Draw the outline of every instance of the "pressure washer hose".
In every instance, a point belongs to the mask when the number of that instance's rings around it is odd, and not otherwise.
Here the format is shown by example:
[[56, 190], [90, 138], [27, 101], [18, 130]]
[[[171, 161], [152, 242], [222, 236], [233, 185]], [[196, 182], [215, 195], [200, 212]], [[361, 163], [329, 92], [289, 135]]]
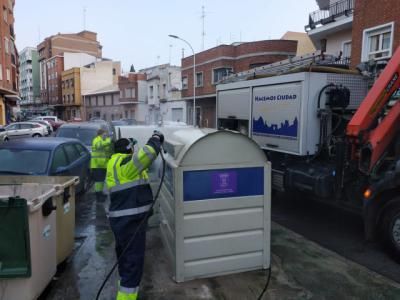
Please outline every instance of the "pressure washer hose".
[[105, 285], [110, 278], [113, 273], [118, 265], [121, 259], [124, 255], [131, 244], [135, 239], [142, 226], [146, 224], [147, 220], [150, 216], [150, 215], [153, 210], [155, 204], [158, 199], [164, 180], [166, 164], [165, 158], [163, 154], [164, 149], [161, 147], [160, 151], [160, 155], [162, 159], [162, 163], [163, 169], [161, 177], [161, 180], [152, 204], [148, 212], [147, 212], [145, 216], [140, 223], [135, 232], [132, 236], [128, 242], [128, 243], [121, 253], [117, 260], [103, 281], [101, 286], [98, 291], [96, 296], [96, 300], [98, 300]]

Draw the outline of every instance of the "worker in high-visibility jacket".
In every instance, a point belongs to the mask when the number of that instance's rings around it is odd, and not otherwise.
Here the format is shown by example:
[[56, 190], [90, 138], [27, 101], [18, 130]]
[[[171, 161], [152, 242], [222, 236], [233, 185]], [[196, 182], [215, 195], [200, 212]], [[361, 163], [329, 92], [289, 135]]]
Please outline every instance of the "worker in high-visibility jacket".
[[[160, 152], [161, 145], [164, 140], [164, 136], [160, 132], [155, 132], [145, 146], [134, 152], [133, 142], [127, 139], [120, 139], [114, 144], [116, 154], [113, 155], [108, 163], [107, 169], [106, 182], [110, 203], [108, 215], [111, 228], [114, 234], [116, 243], [116, 253], [119, 260], [118, 271], [119, 269], [120, 280], [118, 289], [117, 300], [136, 300], [138, 296], [139, 286], [143, 271], [145, 247], [147, 222], [146, 218], [149, 214], [153, 201], [153, 194], [148, 179], [147, 170]], [[130, 244], [129, 242], [137, 230], [135, 239]], [[124, 251], [123, 257], [120, 255]]]
[[99, 129], [97, 132], [97, 136], [93, 139], [92, 144], [92, 149], [90, 166], [92, 179], [95, 183], [95, 190], [97, 199], [101, 199], [103, 195], [104, 183], [106, 175], [107, 164], [112, 154], [112, 143], [110, 138], [107, 134], [105, 130]]

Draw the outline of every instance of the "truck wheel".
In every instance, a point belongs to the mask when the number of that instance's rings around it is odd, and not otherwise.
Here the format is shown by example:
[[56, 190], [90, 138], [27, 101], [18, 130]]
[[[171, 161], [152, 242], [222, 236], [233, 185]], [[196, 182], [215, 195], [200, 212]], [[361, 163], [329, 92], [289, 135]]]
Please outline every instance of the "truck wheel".
[[[389, 208], [385, 213], [382, 224], [383, 234], [384, 240], [386, 245], [389, 249], [396, 257], [400, 257], [400, 205], [398, 205]], [[397, 199], [400, 201], [400, 198]]]

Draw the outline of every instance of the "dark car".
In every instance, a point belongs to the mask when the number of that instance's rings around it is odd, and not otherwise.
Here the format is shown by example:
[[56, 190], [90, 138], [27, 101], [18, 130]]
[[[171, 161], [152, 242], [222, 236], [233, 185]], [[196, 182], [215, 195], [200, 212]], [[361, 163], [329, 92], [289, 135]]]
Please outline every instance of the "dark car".
[[90, 153], [80, 141], [72, 139], [49, 137], [51, 138], [33, 139], [22, 139], [0, 144], [0, 175], [33, 175], [56, 176], [79, 176], [80, 182], [77, 191], [82, 192], [88, 189], [90, 185]]
[[112, 133], [110, 133], [110, 129], [108, 123], [98, 122], [85, 122], [81, 123], [70, 123], [62, 125], [58, 130], [56, 134], [56, 137], [74, 138], [79, 140], [91, 151], [92, 141], [96, 137], [98, 129], [104, 129], [112, 138]]

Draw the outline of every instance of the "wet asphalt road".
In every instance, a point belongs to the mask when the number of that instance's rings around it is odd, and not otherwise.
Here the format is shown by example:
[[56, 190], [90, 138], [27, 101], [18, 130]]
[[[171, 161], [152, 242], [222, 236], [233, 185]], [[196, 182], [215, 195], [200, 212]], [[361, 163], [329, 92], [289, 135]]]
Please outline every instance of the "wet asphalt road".
[[272, 207], [272, 220], [279, 224], [284, 226], [330, 250], [335, 252], [344, 257], [400, 283], [400, 262], [396, 262], [393, 257], [386, 253], [384, 248], [379, 242], [367, 243], [363, 238], [363, 225], [361, 217], [348, 212], [343, 211], [321, 203], [312, 202], [307, 199], [299, 200], [295, 202], [278, 196], [273, 198]]

